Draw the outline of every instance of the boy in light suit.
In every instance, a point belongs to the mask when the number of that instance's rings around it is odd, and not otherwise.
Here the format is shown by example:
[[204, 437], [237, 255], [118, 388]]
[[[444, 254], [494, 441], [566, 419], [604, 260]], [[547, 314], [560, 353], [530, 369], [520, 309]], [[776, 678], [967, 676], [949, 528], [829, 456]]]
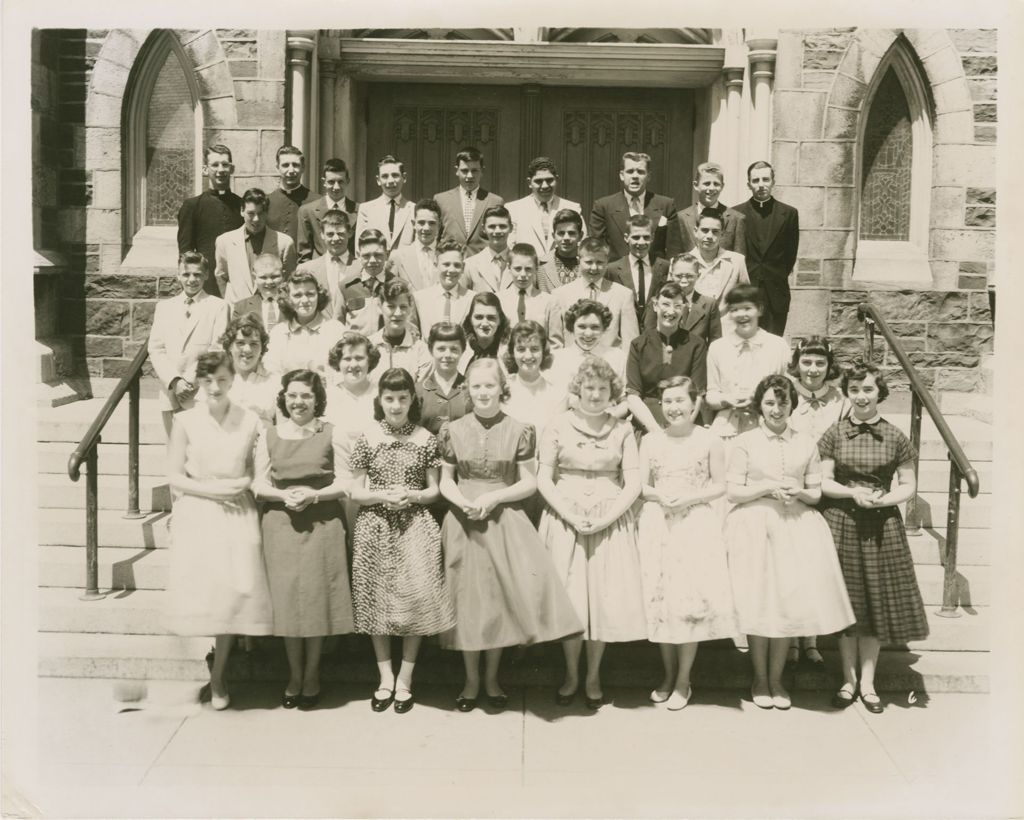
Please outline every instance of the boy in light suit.
[[313, 273], [319, 285], [328, 293], [330, 301], [325, 311], [330, 318], [338, 318], [339, 308], [336, 304], [340, 290], [340, 285], [353, 271], [353, 264], [348, 253], [351, 242], [351, 229], [348, 215], [340, 210], [329, 210], [324, 213], [320, 222], [320, 243], [324, 250], [323, 254], [313, 260], [300, 264], [299, 269]]
[[354, 236], [359, 237], [367, 230], [377, 230], [385, 237], [386, 249], [389, 253], [401, 245], [411, 244], [414, 238], [413, 225], [413, 203], [403, 196], [403, 189], [407, 179], [403, 163], [391, 155], [387, 155], [379, 160], [376, 181], [382, 192], [381, 196], [359, 205]]
[[396, 275], [409, 283], [412, 293], [437, 284], [436, 268], [438, 239], [440, 231], [441, 211], [436, 201], [432, 199], [421, 199], [414, 206], [414, 230], [415, 240], [412, 244], [399, 247], [390, 255], [389, 260]]
[[[527, 171], [527, 182], [531, 192], [528, 196], [506, 204], [513, 223], [513, 231], [510, 244], [527, 243], [533, 245], [537, 252], [539, 264], [543, 265], [551, 258], [555, 241], [553, 219], [559, 211], [565, 209], [581, 213], [581, 204], [557, 196], [558, 174], [554, 161], [547, 157], [537, 157], [530, 162]], [[581, 238], [586, 238], [585, 229]]]
[[436, 277], [439, 283], [413, 293], [421, 336], [427, 339], [433, 326], [441, 322], [449, 322], [460, 326], [468, 313], [474, 292], [465, 287], [461, 280], [463, 275], [465, 250], [462, 245], [452, 239], [444, 239], [438, 244]]
[[255, 294], [256, 290], [252, 269], [255, 259], [264, 252], [280, 256], [284, 275], [289, 276], [296, 266], [295, 244], [288, 235], [268, 227], [268, 197], [261, 189], [253, 188], [243, 193], [241, 214], [244, 226], [236, 230], [225, 233], [216, 238], [216, 263], [215, 274], [226, 302], [233, 304]]
[[512, 225], [508, 211], [502, 206], [496, 206], [485, 211], [481, 220], [487, 245], [482, 251], [467, 258], [463, 280], [465, 286], [477, 292], [488, 291], [499, 293], [510, 285], [511, 277], [509, 270], [509, 241]]
[[553, 295], [564, 317], [568, 308], [581, 299], [590, 299], [601, 303], [611, 311], [612, 321], [605, 334], [605, 343], [609, 346], [628, 348], [631, 341], [639, 334], [639, 330], [632, 292], [627, 288], [606, 278], [605, 274], [610, 251], [608, 243], [596, 236], [591, 236], [579, 245], [579, 277], [556, 289]]
[[165, 431], [170, 434], [174, 413], [192, 407], [197, 388], [194, 375], [196, 360], [200, 354], [220, 348], [219, 341], [226, 329], [229, 316], [228, 304], [223, 300], [206, 292], [203, 286], [208, 273], [207, 260], [198, 252], [190, 251], [180, 255], [178, 277], [182, 290], [179, 294], [157, 303], [148, 343], [149, 358], [161, 384], [160, 403]]

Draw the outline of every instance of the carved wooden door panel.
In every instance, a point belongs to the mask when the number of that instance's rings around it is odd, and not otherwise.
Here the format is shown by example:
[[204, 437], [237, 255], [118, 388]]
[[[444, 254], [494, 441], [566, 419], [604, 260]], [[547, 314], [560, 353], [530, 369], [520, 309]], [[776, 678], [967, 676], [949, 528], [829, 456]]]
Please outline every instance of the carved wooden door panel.
[[404, 193], [412, 199], [434, 195], [455, 186], [454, 156], [462, 148], [473, 146], [482, 151], [485, 159], [484, 187], [510, 198], [507, 192], [519, 189], [519, 90], [513, 87], [408, 84], [404, 85], [372, 84], [367, 89], [368, 110], [365, 179], [367, 200], [380, 194], [375, 179], [377, 161], [383, 154], [393, 154], [405, 163], [408, 179]]

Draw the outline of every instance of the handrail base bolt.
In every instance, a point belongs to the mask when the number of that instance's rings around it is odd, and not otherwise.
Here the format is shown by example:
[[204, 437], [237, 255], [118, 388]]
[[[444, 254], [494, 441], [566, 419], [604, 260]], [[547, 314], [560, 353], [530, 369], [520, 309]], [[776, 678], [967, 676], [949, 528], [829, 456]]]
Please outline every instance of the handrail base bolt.
[[941, 607], [934, 612], [937, 616], [945, 618], [958, 618], [962, 617], [963, 613], [959, 607]]
[[79, 596], [79, 600], [86, 601], [92, 601], [101, 600], [107, 597], [108, 593], [96, 592], [92, 593], [86, 592]]
[[122, 516], [123, 519], [134, 520], [146, 518], [149, 514], [141, 511], [137, 512], [126, 511]]

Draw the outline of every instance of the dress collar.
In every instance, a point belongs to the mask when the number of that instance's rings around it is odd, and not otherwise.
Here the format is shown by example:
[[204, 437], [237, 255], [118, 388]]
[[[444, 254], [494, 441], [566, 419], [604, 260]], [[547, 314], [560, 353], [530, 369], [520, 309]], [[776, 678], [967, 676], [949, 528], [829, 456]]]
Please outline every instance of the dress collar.
[[793, 432], [789, 425], [780, 433], [772, 432], [763, 418], [761, 416], [758, 421], [758, 425], [764, 434], [769, 439], [779, 439], [787, 442], [793, 436]]
[[857, 419], [852, 412], [848, 417], [849, 422], [856, 426], [861, 426], [874, 425], [881, 421], [881, 416], [877, 411], [871, 418], [864, 420]]
[[579, 413], [574, 410], [569, 410], [570, 422], [575, 429], [586, 436], [593, 438], [604, 438], [613, 428], [619, 421], [607, 413], [605, 421], [600, 429], [596, 431], [589, 427]]
[[387, 420], [381, 419], [379, 425], [385, 434], [397, 436], [410, 436], [415, 430], [417, 426], [414, 422], [408, 421], [400, 427], [396, 427], [390, 424]]
[[808, 399], [821, 400], [827, 397], [833, 389], [832, 385], [826, 382], [822, 388], [816, 391], [812, 391], [802, 385], [799, 379], [795, 378], [792, 381], [797, 392], [802, 397]]
[[282, 418], [279, 424], [280, 428], [280, 432], [290, 434], [293, 436], [298, 437], [305, 432], [312, 434], [318, 433], [322, 428], [322, 421], [315, 417], [305, 424], [301, 425], [296, 424], [291, 418]]

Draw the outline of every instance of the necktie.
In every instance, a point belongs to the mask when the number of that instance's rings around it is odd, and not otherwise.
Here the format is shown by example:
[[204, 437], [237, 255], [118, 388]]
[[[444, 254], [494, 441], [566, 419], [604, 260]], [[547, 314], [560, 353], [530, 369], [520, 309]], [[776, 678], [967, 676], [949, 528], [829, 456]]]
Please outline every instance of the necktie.
[[643, 214], [643, 209], [638, 196], [633, 196], [631, 199], [631, 214], [638, 215]]
[[646, 281], [644, 263], [642, 259], [637, 260], [639, 287], [638, 285], [637, 301], [641, 308], [645, 305], [646, 286]]
[[523, 322], [526, 318], [526, 290], [521, 288], [519, 292], [517, 304], [517, 313], [518, 321]]
[[597, 292], [597, 288], [596, 284], [591, 283], [589, 286], [589, 298], [594, 301], [598, 301]]
[[550, 237], [550, 228], [551, 230], [550, 218], [549, 203], [546, 202], [541, 204], [542, 216], [541, 218], [543, 234], [546, 243]]
[[686, 322], [687, 322], [690, 310], [690, 302], [684, 299], [684, 302], [681, 316], [680, 325], [681, 327], [685, 327]]
[[191, 307], [195, 301], [193, 297], [186, 297], [185, 302], [186, 307], [185, 314], [186, 319], [191, 318]]
[[392, 198], [389, 203], [389, 215], [388, 224], [389, 234], [393, 234], [395, 222], [396, 202], [394, 198]]
[[446, 290], [443, 293], [445, 301], [444, 304], [444, 317], [445, 321], [450, 321], [452, 308], [452, 296], [451, 292]]
[[468, 240], [472, 229], [472, 222], [474, 207], [473, 195], [467, 192], [464, 197], [463, 204], [463, 211], [465, 232]]
[[502, 286], [503, 275], [507, 267], [507, 261], [503, 256], [497, 255], [494, 259], [494, 264], [498, 269], [497, 286], [500, 290]]
[[277, 302], [276, 298], [272, 297], [268, 300], [267, 311], [267, 321], [268, 329], [279, 321], [279, 315]]

